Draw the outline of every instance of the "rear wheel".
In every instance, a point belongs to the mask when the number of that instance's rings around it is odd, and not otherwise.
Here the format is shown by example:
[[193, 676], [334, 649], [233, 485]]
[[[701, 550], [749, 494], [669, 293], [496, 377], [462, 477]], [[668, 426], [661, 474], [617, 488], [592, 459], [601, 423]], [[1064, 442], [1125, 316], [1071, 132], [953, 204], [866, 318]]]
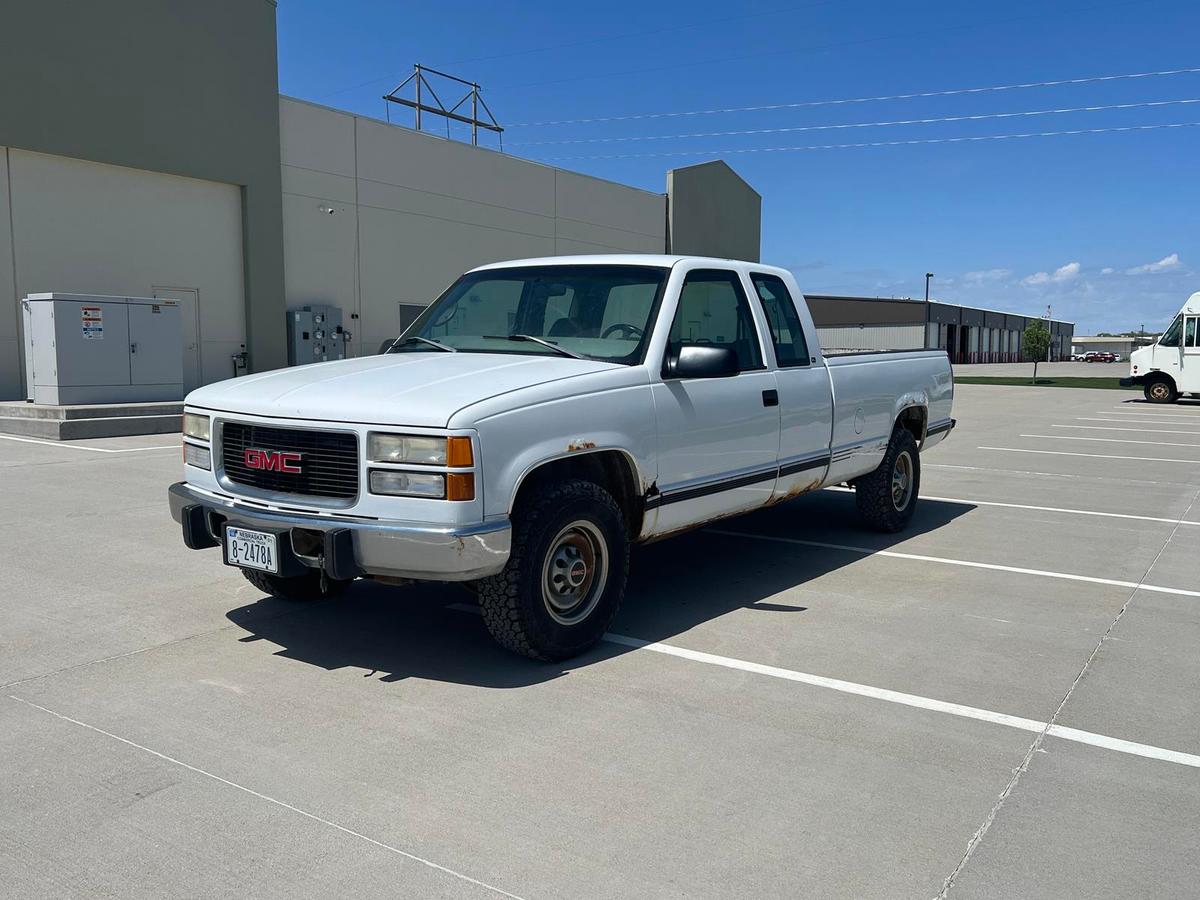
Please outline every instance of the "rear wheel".
[[263, 592], [288, 601], [308, 601], [321, 599], [338, 595], [351, 583], [347, 580], [336, 580], [326, 577], [322, 580], [322, 573], [317, 570], [310, 570], [303, 575], [286, 577], [249, 569], [241, 569], [242, 574], [250, 583]]
[[579, 654], [599, 641], [614, 617], [624, 593], [630, 549], [623, 515], [611, 495], [596, 483], [574, 480], [538, 489], [516, 512], [511, 556], [503, 572], [479, 581], [479, 599], [485, 624], [495, 640], [509, 650], [539, 660], [560, 660]]
[[1147, 402], [1161, 404], [1174, 403], [1179, 395], [1170, 379], [1165, 377], [1158, 377], [1146, 382], [1144, 389], [1144, 396]]
[[887, 533], [899, 532], [907, 526], [913, 515], [918, 497], [920, 482], [920, 458], [916, 440], [907, 429], [897, 427], [892, 434], [883, 461], [875, 471], [856, 481], [856, 501], [861, 520], [871, 529]]

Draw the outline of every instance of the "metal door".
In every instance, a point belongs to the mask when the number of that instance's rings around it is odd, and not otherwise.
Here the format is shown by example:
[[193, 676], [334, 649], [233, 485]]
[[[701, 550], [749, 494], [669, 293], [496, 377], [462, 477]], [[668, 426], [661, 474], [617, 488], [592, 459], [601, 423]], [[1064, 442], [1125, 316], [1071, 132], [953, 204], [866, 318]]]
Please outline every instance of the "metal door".
[[1181, 391], [1190, 392], [1200, 391], [1200, 316], [1194, 315], [1189, 315], [1184, 318], [1184, 325], [1181, 344], [1182, 356], [1178, 387]]
[[182, 380], [180, 307], [174, 302], [168, 301], [162, 304], [132, 303], [128, 305], [130, 383], [136, 385], [180, 384]]
[[[185, 394], [204, 383], [201, 348], [201, 332], [199, 318], [199, 289], [155, 287], [152, 294], [156, 298], [177, 300], [179, 304], [183, 346], [183, 381]], [[228, 363], [225, 368], [219, 372], [228, 373]], [[224, 373], [215, 377], [226, 377]]]

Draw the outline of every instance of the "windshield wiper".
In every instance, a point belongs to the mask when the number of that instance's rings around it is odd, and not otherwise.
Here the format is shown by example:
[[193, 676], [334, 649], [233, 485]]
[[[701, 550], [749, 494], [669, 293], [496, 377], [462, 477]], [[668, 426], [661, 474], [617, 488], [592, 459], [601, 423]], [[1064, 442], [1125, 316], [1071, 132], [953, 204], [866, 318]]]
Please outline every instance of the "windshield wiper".
[[520, 334], [498, 336], [496, 335], [488, 335], [482, 336], [486, 339], [490, 339], [505, 340], [517, 342], [532, 342], [546, 347], [564, 356], [577, 359], [585, 359], [586, 357], [568, 350], [552, 342], [536, 336]]
[[446, 352], [457, 352], [457, 349], [431, 339], [416, 335], [397, 339], [391, 346], [388, 351], [389, 353], [399, 346], [413, 342], [421, 342], [429, 345]]

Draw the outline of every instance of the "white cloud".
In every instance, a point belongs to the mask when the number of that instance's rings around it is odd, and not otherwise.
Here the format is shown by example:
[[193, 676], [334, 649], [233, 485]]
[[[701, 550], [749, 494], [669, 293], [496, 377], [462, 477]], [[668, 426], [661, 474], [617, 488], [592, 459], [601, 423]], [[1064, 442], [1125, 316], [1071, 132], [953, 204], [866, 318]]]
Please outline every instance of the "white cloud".
[[1113, 267], [1104, 267], [1099, 274], [1106, 275], [1111, 275], [1115, 271]]
[[1053, 274], [1043, 271], [1035, 273], [1021, 280], [1023, 285], [1030, 286], [1044, 285], [1051, 283], [1061, 283], [1073, 280], [1078, 276], [1081, 268], [1080, 263], [1072, 261], [1056, 269]]
[[1004, 268], [992, 268], [994, 269], [967, 272], [964, 276], [965, 281], [973, 283], [977, 283], [1002, 280], [1009, 277], [1012, 273], [1011, 270]]
[[1173, 253], [1158, 261], [1130, 268], [1126, 270], [1126, 274], [1132, 275], [1145, 274], [1156, 274], [1171, 271], [1180, 267], [1181, 263], [1178, 253]]

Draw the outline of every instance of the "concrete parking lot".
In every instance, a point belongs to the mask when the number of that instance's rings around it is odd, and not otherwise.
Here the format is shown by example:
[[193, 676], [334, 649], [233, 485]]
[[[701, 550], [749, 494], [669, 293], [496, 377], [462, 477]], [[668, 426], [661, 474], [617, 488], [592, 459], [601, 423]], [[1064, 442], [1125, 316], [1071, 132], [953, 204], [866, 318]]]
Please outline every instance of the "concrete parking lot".
[[533, 664], [494, 647], [462, 587], [356, 585], [344, 598], [299, 607], [264, 597], [212, 552], [185, 551], [166, 507], [165, 490], [180, 470], [177, 440], [164, 436], [54, 444], [0, 439], [0, 531], [4, 577], [0, 645], [0, 895], [15, 897], [718, 897], [927, 898], [1196, 896], [1200, 861], [1200, 402], [1153, 408], [1125, 392], [960, 385], [954, 435], [924, 458], [923, 501], [909, 533], [887, 537], [859, 530], [850, 493], [832, 490], [638, 551], [627, 599], [608, 641], [569, 665]]

